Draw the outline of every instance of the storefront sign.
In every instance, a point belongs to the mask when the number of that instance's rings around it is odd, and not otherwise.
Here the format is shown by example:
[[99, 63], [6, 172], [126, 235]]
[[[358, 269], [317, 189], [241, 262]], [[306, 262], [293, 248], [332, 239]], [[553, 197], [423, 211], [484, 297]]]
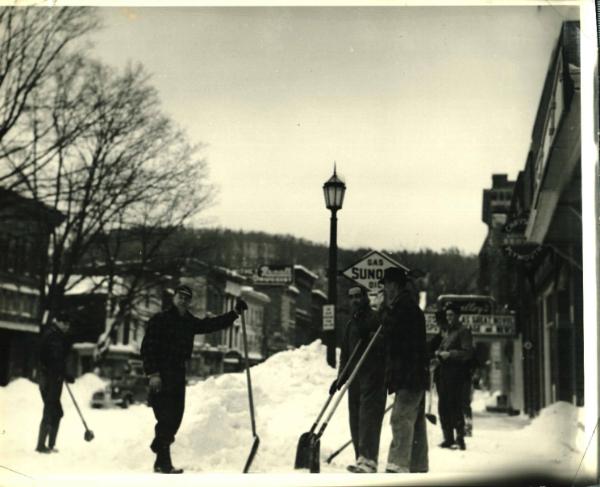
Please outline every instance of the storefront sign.
[[[515, 319], [514, 315], [506, 314], [461, 314], [460, 319], [462, 324], [471, 330], [473, 336], [482, 337], [488, 336], [501, 337], [513, 337], [516, 333]], [[425, 313], [426, 325], [426, 334], [435, 334], [439, 332], [439, 328], [436, 322], [434, 313]]]
[[516, 260], [525, 262], [533, 260], [539, 255], [544, 247], [535, 243], [527, 242], [525, 236], [525, 232], [528, 222], [528, 215], [522, 215], [511, 219], [503, 226], [503, 236], [502, 249], [506, 255]]
[[257, 269], [253, 279], [254, 284], [275, 285], [290, 285], [293, 281], [293, 266], [262, 265]]

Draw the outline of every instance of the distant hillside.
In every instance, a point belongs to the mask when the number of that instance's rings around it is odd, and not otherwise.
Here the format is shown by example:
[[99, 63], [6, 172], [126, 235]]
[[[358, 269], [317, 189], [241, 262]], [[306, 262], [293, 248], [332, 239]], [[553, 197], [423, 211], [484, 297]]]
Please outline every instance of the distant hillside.
[[[262, 232], [247, 232], [224, 229], [187, 229], [178, 237], [179, 243], [187, 247], [185, 253], [191, 252], [194, 256], [212, 263], [233, 268], [254, 268], [262, 264], [302, 264], [323, 277], [322, 285], [325, 289], [328, 260], [328, 246], [288, 235], [275, 235]], [[404, 250], [396, 251], [389, 249], [349, 249], [339, 248], [338, 269], [342, 270], [351, 265], [371, 250], [381, 250], [409, 268], [418, 268], [429, 274], [428, 290], [433, 298], [442, 293], [477, 293], [478, 260], [476, 255], [466, 255], [455, 248], [445, 249], [439, 252], [427, 249], [414, 252]]]
[[[286, 265], [301, 264], [321, 276], [316, 286], [325, 291], [327, 286], [328, 246], [289, 235], [281, 235], [258, 232], [235, 231], [221, 228], [205, 229], [186, 228], [171, 235], [161, 244], [159, 250], [152, 259], [162, 272], [161, 263], [176, 262], [178, 258], [194, 257], [208, 263], [235, 269], [254, 269], [263, 264], [272, 264]], [[416, 251], [395, 251], [391, 249], [348, 249], [340, 248], [338, 254], [338, 270], [344, 270], [372, 250], [382, 251], [407, 267], [420, 269], [428, 275], [426, 286], [430, 302], [442, 293], [473, 293], [477, 291], [478, 256], [465, 254], [454, 248], [437, 251], [427, 249]], [[118, 234], [114, 233], [107, 237], [118, 250], [113, 252], [111, 258], [123, 261], [136, 261], [152, 239], [160, 239], [160, 230], [148, 235], [142, 228]], [[95, 249], [89, 252], [88, 257], [97, 261], [102, 261], [102, 246], [98, 245]], [[344, 293], [351, 281], [344, 278], [339, 280], [340, 296]]]

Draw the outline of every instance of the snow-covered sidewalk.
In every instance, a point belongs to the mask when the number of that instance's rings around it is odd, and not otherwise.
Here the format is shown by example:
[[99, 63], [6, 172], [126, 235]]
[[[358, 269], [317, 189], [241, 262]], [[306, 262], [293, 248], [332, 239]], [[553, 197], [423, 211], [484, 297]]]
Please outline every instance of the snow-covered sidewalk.
[[[42, 402], [36, 385], [25, 379], [16, 380], [0, 390], [0, 452], [1, 458], [0, 485], [45, 485], [61, 476], [79, 482], [86, 475], [86, 486], [90, 487], [102, 477], [104, 486], [112, 474], [111, 482], [121, 479], [130, 486], [134, 478], [152, 484], [165, 477], [150, 474], [154, 457], [148, 447], [153, 435], [154, 419], [151, 408], [136, 404], [127, 409], [92, 409], [89, 404], [92, 393], [104, 384], [98, 377], [88, 373], [76, 381], [72, 388], [95, 439], [90, 442], [83, 441], [84, 429], [67, 392], [63, 393], [62, 401], [65, 412], [57, 443], [60, 453], [47, 455], [34, 452], [37, 430], [41, 416]], [[349, 439], [345, 397], [321, 439], [321, 473], [341, 475], [309, 475], [292, 469], [299, 435], [310, 428], [327, 398], [327, 390], [336, 372], [325, 365], [325, 349], [318, 341], [297, 350], [279, 353], [251, 370], [260, 447], [251, 469], [254, 473], [269, 473], [262, 485], [279, 485], [276, 480], [301, 484], [320, 485], [324, 482], [337, 485], [350, 485], [365, 481], [365, 476], [346, 474], [346, 466], [354, 461], [352, 447], [347, 448], [328, 465], [324, 460]], [[534, 468], [543, 471], [574, 475], [587, 442], [582, 423], [583, 411], [565, 403], [554, 404], [533, 421], [523, 416], [512, 417], [485, 412], [485, 402], [490, 399], [479, 392], [474, 401], [474, 436], [467, 439], [467, 451], [440, 449], [441, 428], [428, 423], [430, 474], [407, 476], [410, 482], [476, 475], [492, 475], [501, 471]], [[207, 474], [240, 474], [252, 444], [245, 375], [240, 373], [211, 378], [188, 387], [185, 416], [172, 451], [174, 463], [185, 468], [187, 474], [171, 480], [184, 485], [197, 473], [217, 484], [230, 477]], [[380, 472], [384, 469], [391, 436], [388, 414], [383, 425], [380, 455]], [[391, 476], [376, 475], [380, 484], [389, 483], [380, 479]]]

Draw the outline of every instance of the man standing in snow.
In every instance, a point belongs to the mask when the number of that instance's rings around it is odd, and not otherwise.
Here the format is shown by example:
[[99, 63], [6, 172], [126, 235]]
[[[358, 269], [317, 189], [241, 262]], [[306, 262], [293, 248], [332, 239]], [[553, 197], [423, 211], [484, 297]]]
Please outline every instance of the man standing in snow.
[[[70, 344], [66, 334], [69, 330], [70, 326], [67, 315], [60, 311], [52, 322], [42, 329], [40, 340], [39, 371], [39, 387], [44, 405], [42, 418], [39, 429], [36, 451], [40, 453], [56, 452], [55, 445], [60, 421], [63, 415], [63, 411], [60, 399], [64, 380], [70, 383], [74, 382], [74, 378], [66, 373], [66, 360], [70, 350]], [[46, 447], [46, 439], [48, 439], [48, 444]]]
[[[438, 368], [436, 375], [436, 385], [438, 393], [438, 408], [444, 440], [439, 446], [443, 448], [451, 448], [456, 444], [460, 450], [466, 450], [465, 433], [464, 398], [469, 362], [472, 356], [472, 336], [470, 330], [462, 325], [459, 320], [460, 310], [457, 305], [449, 305], [445, 311], [448, 328], [447, 332], [442, 339], [436, 354], [436, 362]], [[454, 435], [456, 430], [456, 439]]]
[[[385, 360], [384, 341], [378, 336], [369, 353], [348, 389], [348, 400], [350, 431], [355, 452], [356, 464], [348, 467], [349, 471], [356, 473], [375, 473], [377, 469], [381, 427], [385, 409], [386, 393], [384, 382]], [[346, 326], [341, 348], [340, 371], [344, 370], [350, 356], [358, 344], [359, 348], [355, 354], [346, 377], [339, 377], [332, 384], [330, 392], [341, 388], [362, 355], [378, 326], [376, 313], [371, 309], [366, 289], [358, 285], [349, 289], [348, 294], [352, 310], [352, 316]]]
[[425, 394], [428, 383], [428, 368], [425, 322], [424, 315], [407, 286], [409, 276], [400, 268], [389, 268], [384, 271], [383, 281], [385, 296], [385, 302], [381, 310], [381, 315], [386, 347], [386, 360], [385, 383], [389, 394], [395, 393], [394, 402], [391, 417], [392, 439], [389, 451], [386, 473], [428, 472], [428, 449], [425, 418]]
[[246, 303], [241, 299], [237, 299], [234, 310], [216, 317], [200, 319], [194, 316], [189, 312], [192, 296], [192, 289], [185, 285], [179, 285], [175, 290], [172, 307], [166, 311], [158, 313], [149, 320], [141, 349], [145, 372], [149, 378], [150, 393], [149, 398], [156, 419], [155, 436], [150, 446], [151, 450], [157, 455], [153, 470], [158, 473], [178, 474], [184, 471], [173, 467], [170, 454], [170, 446], [173, 442], [183, 417], [185, 402], [185, 363], [191, 356], [195, 334], [204, 334], [224, 329], [230, 326], [247, 307]]

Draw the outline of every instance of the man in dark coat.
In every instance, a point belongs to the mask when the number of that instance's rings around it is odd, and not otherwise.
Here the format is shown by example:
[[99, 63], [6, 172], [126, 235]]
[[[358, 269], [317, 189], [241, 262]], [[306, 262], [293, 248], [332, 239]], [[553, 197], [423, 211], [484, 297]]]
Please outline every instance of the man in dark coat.
[[[385, 361], [384, 340], [379, 336], [375, 341], [348, 390], [348, 400], [350, 431], [355, 452], [356, 463], [347, 467], [352, 473], [376, 473], [377, 467], [381, 428], [385, 409], [386, 391], [384, 383]], [[376, 313], [371, 309], [366, 289], [358, 285], [349, 289], [348, 294], [353, 314], [346, 326], [341, 348], [340, 375], [332, 385], [330, 393], [336, 387], [340, 389], [356, 366], [379, 324]], [[344, 377], [340, 376], [354, 351], [353, 358]]]
[[428, 450], [425, 417], [425, 393], [428, 387], [428, 366], [425, 321], [424, 314], [417, 304], [414, 295], [408, 288], [408, 275], [400, 268], [387, 268], [384, 273], [382, 281], [384, 285], [385, 299], [381, 312], [386, 348], [386, 360], [385, 383], [389, 394], [395, 394], [391, 418], [392, 440], [389, 451], [386, 473], [428, 472]]
[[170, 446], [173, 442], [182, 420], [185, 403], [185, 363], [191, 356], [195, 334], [204, 334], [224, 329], [232, 325], [247, 306], [243, 300], [238, 299], [234, 310], [216, 317], [200, 319], [192, 315], [189, 311], [192, 295], [191, 287], [180, 285], [175, 290], [172, 308], [155, 315], [149, 320], [141, 349], [145, 372], [149, 378], [150, 393], [149, 398], [156, 419], [155, 436], [149, 448], [157, 455], [153, 470], [158, 473], [183, 473], [182, 469], [174, 468], [171, 461]]
[[[39, 354], [39, 387], [44, 405], [42, 418], [39, 429], [36, 451], [42, 453], [56, 452], [55, 445], [60, 422], [63, 415], [63, 410], [60, 400], [62, 391], [63, 381], [73, 382], [73, 377], [66, 372], [66, 361], [71, 345], [67, 335], [70, 325], [67, 315], [60, 311], [51, 323], [45, 326], [41, 332]], [[45, 444], [48, 439], [48, 445]]]
[[[444, 440], [439, 446], [443, 448], [452, 448], [455, 444], [462, 450], [466, 450], [465, 438], [465, 424], [463, 407], [468, 363], [472, 355], [472, 336], [470, 330], [461, 324], [459, 318], [460, 309], [456, 306], [451, 305], [446, 308], [445, 312], [448, 328], [435, 354], [436, 358], [433, 364], [437, 365], [436, 376], [436, 385], [438, 393], [438, 409]], [[456, 439], [454, 434], [456, 430]]]

